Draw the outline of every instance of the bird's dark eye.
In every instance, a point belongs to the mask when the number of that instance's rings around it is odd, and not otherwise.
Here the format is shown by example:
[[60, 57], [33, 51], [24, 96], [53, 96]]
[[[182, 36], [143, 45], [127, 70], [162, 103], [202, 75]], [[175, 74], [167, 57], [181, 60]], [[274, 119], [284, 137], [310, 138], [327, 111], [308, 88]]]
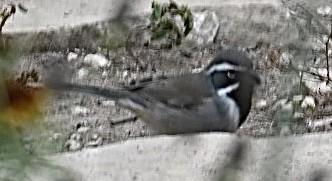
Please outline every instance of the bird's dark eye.
[[234, 79], [236, 75], [235, 76], [235, 71], [234, 70], [231, 70], [227, 71], [227, 74], [228, 78], [233, 79]]

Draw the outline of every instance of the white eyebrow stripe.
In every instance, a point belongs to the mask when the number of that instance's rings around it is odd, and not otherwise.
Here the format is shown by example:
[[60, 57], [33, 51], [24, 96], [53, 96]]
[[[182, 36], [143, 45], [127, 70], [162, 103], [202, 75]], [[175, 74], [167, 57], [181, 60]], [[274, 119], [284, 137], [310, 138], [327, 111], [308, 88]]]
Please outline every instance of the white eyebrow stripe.
[[219, 96], [227, 96], [225, 95], [235, 90], [239, 87], [239, 83], [234, 83], [236, 84], [229, 85], [229, 86], [225, 88], [221, 88], [217, 90], [218, 97]]
[[233, 65], [228, 63], [224, 63], [220, 64], [214, 65], [209, 69], [208, 68], [207, 74], [211, 74], [216, 71], [222, 71], [233, 70], [237, 70], [241, 71], [245, 70], [245, 68], [240, 66]]

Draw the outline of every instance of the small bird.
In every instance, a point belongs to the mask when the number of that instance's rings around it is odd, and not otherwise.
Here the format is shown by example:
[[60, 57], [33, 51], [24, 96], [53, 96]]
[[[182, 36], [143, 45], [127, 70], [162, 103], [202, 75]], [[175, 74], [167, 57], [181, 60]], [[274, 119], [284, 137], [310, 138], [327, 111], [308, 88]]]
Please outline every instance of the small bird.
[[58, 90], [76, 91], [105, 97], [116, 101], [118, 105], [133, 111], [139, 117], [144, 121], [151, 130], [151, 134], [180, 134], [217, 131], [228, 132], [235, 132], [245, 120], [251, 108], [252, 97], [255, 86], [260, 84], [260, 79], [253, 69], [253, 62], [244, 53], [231, 49], [220, 51], [210, 64], [202, 71], [198, 73], [177, 76], [146, 82], [120, 89], [108, 89], [91, 86], [79, 85], [65, 82], [53, 84], [52, 88]]

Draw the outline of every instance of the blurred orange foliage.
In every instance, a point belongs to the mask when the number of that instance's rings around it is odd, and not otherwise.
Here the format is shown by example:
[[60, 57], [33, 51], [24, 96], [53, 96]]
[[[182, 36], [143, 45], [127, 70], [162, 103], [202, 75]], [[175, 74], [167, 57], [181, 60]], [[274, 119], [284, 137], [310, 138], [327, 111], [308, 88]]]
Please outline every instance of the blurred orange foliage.
[[41, 114], [47, 95], [46, 88], [41, 85], [37, 85], [38, 77], [37, 73], [34, 70], [28, 73], [22, 73], [20, 78], [14, 79], [8, 79], [4, 81], [3, 90], [1, 93], [0, 98], [1, 103], [0, 108], [0, 121], [11, 128], [20, 128], [27, 123], [31, 123], [35, 121]]

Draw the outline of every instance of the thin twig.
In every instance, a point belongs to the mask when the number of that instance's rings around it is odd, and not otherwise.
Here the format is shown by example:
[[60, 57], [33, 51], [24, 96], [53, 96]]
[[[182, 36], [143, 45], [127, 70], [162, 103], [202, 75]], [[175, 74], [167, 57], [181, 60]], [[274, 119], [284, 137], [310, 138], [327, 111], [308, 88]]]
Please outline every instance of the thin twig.
[[303, 74], [306, 73], [311, 75], [314, 76], [318, 77], [321, 81], [322, 80], [326, 79], [326, 77], [317, 73], [309, 71], [310, 70], [306, 70], [302, 68], [298, 68], [294, 66], [292, 66], [291, 65], [290, 70], [296, 71], [301, 73], [300, 78], [300, 84], [303, 80]]
[[10, 8], [11, 8], [9, 12], [8, 13], [6, 9], [4, 9], [1, 13], [0, 15], [2, 18], [0, 25], [0, 34], [2, 31], [2, 29], [5, 24], [7, 20], [11, 15], [15, 14], [16, 10], [16, 6], [14, 4], [10, 4]]
[[130, 116], [126, 117], [123, 117], [119, 119], [115, 120], [111, 120], [111, 125], [114, 125], [112, 126], [122, 124], [130, 122], [135, 122], [137, 120], [137, 116]]
[[331, 18], [330, 29], [330, 33], [327, 40], [325, 44], [325, 49], [326, 53], [325, 51], [326, 61], [327, 77], [327, 84], [330, 80], [329, 74], [330, 76], [329, 67], [329, 53], [328, 55], [329, 47], [329, 43], [332, 38], [332, 20]]
[[300, 82], [299, 91], [301, 91], [303, 84], [303, 73], [304, 73], [302, 69], [300, 72]]

